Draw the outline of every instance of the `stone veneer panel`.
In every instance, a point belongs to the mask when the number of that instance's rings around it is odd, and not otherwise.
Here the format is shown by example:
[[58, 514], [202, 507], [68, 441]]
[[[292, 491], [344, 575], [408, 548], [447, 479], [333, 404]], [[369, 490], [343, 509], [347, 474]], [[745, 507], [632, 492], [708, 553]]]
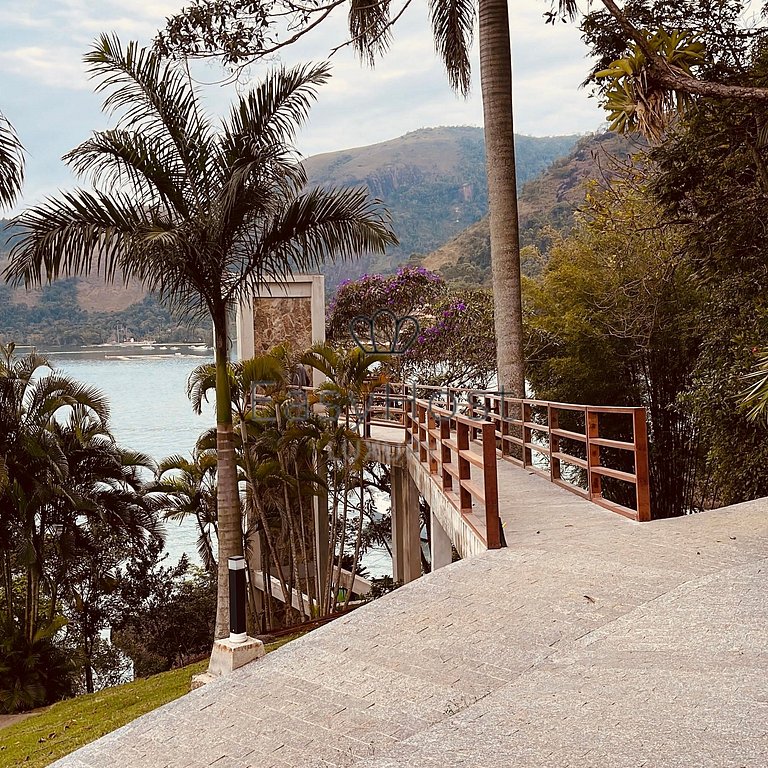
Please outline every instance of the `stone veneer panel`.
[[309, 348], [312, 343], [311, 297], [264, 297], [255, 299], [253, 304], [254, 354], [259, 355], [267, 352], [276, 345], [288, 342], [293, 350], [303, 350]]

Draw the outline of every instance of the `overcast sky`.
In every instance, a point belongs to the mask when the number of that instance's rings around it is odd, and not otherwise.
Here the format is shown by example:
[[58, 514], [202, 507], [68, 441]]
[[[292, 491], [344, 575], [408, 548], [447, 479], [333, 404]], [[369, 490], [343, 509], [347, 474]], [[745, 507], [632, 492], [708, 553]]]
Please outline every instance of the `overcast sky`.
[[[124, 42], [131, 39], [149, 42], [166, 17], [184, 4], [184, 0], [0, 0], [0, 110], [13, 122], [28, 152], [25, 204], [73, 184], [72, 178], [60, 159], [64, 153], [108, 123], [83, 69], [82, 55], [101, 32], [116, 32]], [[380, 142], [429, 125], [482, 125], [477, 50], [474, 57], [473, 92], [468, 101], [455, 96], [448, 87], [429, 34], [424, 0], [417, 0], [396, 27], [393, 48], [374, 70], [363, 67], [347, 48], [333, 56], [333, 78], [322, 90], [298, 144], [305, 155]], [[574, 25], [545, 25], [541, 14], [549, 7], [548, 0], [515, 0], [510, 3], [514, 72], [515, 126], [518, 133], [541, 136], [597, 130], [605, 120], [594, 99], [578, 86], [588, 70], [584, 45]], [[344, 11], [323, 23], [309, 40], [282, 55], [286, 64], [324, 59], [332, 46], [344, 39]], [[213, 113], [223, 113], [235, 87], [212, 85], [202, 88], [206, 104]], [[195, 70], [199, 79], [215, 82], [222, 73], [211, 65], [202, 65]], [[264, 70], [254, 66], [251, 74], [256, 77]]]

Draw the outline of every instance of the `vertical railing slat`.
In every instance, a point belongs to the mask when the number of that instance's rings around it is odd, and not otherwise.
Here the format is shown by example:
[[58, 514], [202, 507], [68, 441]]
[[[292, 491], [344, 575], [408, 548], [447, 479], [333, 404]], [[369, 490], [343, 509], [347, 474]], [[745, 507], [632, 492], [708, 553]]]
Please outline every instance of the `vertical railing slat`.
[[635, 447], [636, 498], [638, 521], [645, 522], [651, 519], [647, 431], [646, 413], [645, 408], [638, 408], [633, 411], [633, 440]]

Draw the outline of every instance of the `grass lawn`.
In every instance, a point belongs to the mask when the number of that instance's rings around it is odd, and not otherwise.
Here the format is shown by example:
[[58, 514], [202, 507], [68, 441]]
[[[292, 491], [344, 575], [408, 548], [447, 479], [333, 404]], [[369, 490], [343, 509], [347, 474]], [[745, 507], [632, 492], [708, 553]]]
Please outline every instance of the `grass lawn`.
[[[42, 768], [82, 746], [120, 727], [141, 715], [181, 696], [189, 691], [192, 676], [207, 669], [207, 660], [196, 664], [97, 692], [56, 703], [20, 722], [0, 730], [0, 768]], [[292, 640], [296, 636], [289, 636], [264, 647], [269, 652]]]

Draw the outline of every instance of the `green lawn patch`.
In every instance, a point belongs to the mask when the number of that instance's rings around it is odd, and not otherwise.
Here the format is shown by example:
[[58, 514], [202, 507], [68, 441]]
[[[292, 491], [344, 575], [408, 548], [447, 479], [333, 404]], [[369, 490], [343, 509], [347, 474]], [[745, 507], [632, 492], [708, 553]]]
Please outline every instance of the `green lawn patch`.
[[[0, 768], [43, 768], [80, 747], [124, 725], [142, 715], [189, 692], [192, 675], [206, 671], [208, 660], [196, 664], [90, 694], [59, 702], [9, 727], [0, 729]], [[267, 652], [272, 651], [297, 637], [292, 635], [265, 646]]]

